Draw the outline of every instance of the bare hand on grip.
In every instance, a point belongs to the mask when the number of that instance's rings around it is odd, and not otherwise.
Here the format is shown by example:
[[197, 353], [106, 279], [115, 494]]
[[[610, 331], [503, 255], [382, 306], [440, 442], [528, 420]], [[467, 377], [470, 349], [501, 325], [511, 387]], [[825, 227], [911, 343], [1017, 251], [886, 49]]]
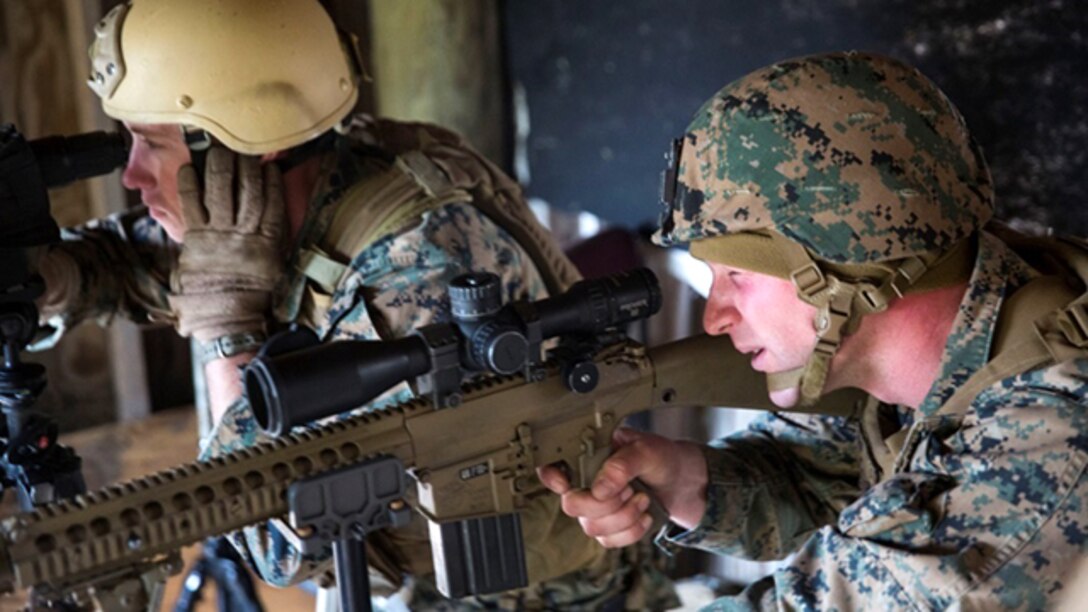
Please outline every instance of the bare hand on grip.
[[184, 336], [192, 335], [203, 342], [229, 334], [263, 331], [274, 288], [282, 276], [284, 265], [280, 247], [284, 229], [285, 211], [281, 174], [274, 163], [261, 164], [259, 158], [237, 155], [221, 147], [212, 147], [207, 156], [204, 186], [202, 191], [195, 169], [189, 164], [181, 168], [178, 177], [178, 188], [186, 229], [178, 268], [173, 277], [170, 304], [178, 319], [178, 332]]
[[692, 442], [671, 440], [657, 435], [620, 427], [613, 435], [614, 453], [605, 461], [590, 490], [572, 489], [568, 480], [557, 467], [546, 466], [538, 470], [538, 476], [545, 486], [562, 497], [562, 510], [568, 515], [578, 519], [585, 533], [606, 547], [615, 548], [630, 545], [640, 540], [652, 526], [651, 499], [646, 491], [639, 491], [631, 485], [637, 478], [661, 502], [672, 521], [688, 529], [699, 524], [706, 507], [707, 468], [700, 446]]

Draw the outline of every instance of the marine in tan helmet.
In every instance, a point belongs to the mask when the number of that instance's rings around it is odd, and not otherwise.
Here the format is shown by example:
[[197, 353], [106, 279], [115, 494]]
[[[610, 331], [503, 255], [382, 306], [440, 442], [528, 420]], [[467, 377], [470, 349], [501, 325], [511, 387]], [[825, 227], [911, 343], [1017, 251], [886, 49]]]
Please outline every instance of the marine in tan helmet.
[[[394, 122], [349, 114], [356, 100], [361, 73], [352, 37], [339, 33], [317, 0], [131, 0], [114, 9], [95, 27], [90, 83], [108, 115], [122, 121], [134, 137], [123, 184], [141, 193], [144, 207], [64, 231], [64, 242], [51, 250], [42, 269], [48, 287], [39, 309], [55, 337], [81, 321], [122, 315], [140, 322], [165, 322], [197, 340], [211, 398], [211, 429], [202, 442], [203, 458], [255, 444], [263, 439], [241, 390], [238, 367], [248, 362], [267, 335], [297, 321], [314, 329], [323, 340], [396, 338], [448, 315], [446, 285], [455, 276], [471, 270], [491, 270], [502, 276], [503, 300], [541, 299], [572, 284], [580, 276], [528, 210], [518, 186], [453, 133], [431, 125]], [[379, 569], [395, 591], [407, 579], [413, 604], [473, 608], [509, 601], [548, 602], [562, 607], [624, 605], [628, 598], [662, 608], [676, 601], [669, 581], [643, 556], [605, 550], [583, 536], [553, 498], [541, 497], [526, 524], [530, 587], [522, 591], [460, 604], [442, 601], [433, 584], [429, 545], [424, 522], [371, 537], [370, 566]], [[266, 581], [283, 586], [328, 570], [329, 556], [301, 557], [281, 527], [256, 526], [232, 537]], [[404, 385], [359, 412], [412, 396]], [[203, 174], [193, 166], [205, 159]]]
[[[708, 263], [714, 278], [703, 323], [708, 334], [729, 334], [737, 350], [751, 355], [751, 367], [768, 375], [771, 399], [783, 409], [816, 410], [816, 414], [769, 413], [744, 430], [706, 446], [627, 430], [617, 432], [614, 451], [588, 492], [572, 490], [559, 471], [542, 469], [541, 480], [562, 496], [564, 509], [605, 546], [623, 547], [650, 529], [649, 496], [630, 487], [638, 477], [664, 505], [671, 519], [658, 541], [755, 559], [789, 559], [780, 570], [709, 609], [1042, 609], [1062, 593], [1064, 573], [1088, 546], [1088, 491], [1083, 468], [1088, 457], [1088, 345], [1085, 284], [1088, 260], [1082, 242], [1027, 239], [991, 223], [993, 197], [988, 169], [960, 114], [931, 81], [898, 60], [864, 53], [831, 53], [798, 58], [755, 71], [724, 87], [698, 111], [686, 134], [675, 142], [665, 180], [659, 244], [690, 243], [691, 254]], [[871, 399], [857, 408], [816, 405], [826, 392], [843, 387], [861, 388]]]

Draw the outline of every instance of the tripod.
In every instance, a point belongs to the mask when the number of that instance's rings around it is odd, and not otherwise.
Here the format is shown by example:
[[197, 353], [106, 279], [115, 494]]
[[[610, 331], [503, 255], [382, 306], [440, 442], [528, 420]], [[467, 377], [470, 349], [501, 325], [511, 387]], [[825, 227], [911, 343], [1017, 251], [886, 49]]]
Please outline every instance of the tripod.
[[57, 443], [57, 426], [50, 418], [34, 411], [33, 406], [46, 385], [45, 368], [39, 364], [22, 362], [20, 352], [32, 338], [37, 328], [37, 311], [33, 300], [41, 293], [43, 286], [40, 277], [31, 277], [24, 282], [0, 293], [0, 342], [3, 348], [3, 362], [0, 368], [0, 407], [4, 414], [0, 439], [0, 493], [5, 488], [15, 488], [22, 511], [27, 511], [36, 506], [71, 497], [87, 491], [81, 471], [82, 461], [73, 450]]

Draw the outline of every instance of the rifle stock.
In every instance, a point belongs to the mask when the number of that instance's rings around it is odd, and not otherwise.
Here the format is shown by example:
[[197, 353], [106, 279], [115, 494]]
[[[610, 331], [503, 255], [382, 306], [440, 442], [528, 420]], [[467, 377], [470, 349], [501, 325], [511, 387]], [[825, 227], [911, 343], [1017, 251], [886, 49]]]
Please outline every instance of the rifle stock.
[[399, 458], [417, 479], [420, 512], [436, 523], [516, 512], [544, 490], [535, 477], [535, 467], [564, 461], [576, 485], [587, 487], [609, 452], [612, 431], [631, 413], [666, 406], [743, 406], [769, 409], [761, 381], [756, 382], [745, 357], [736, 353], [727, 339], [698, 336], [652, 349], [627, 341], [606, 347], [594, 359], [601, 375], [597, 389], [583, 395], [570, 392], [553, 366], [539, 383], [516, 377], [494, 378], [466, 385], [460, 407], [436, 410], [425, 399], [415, 400], [391, 408], [306, 430], [204, 462], [195, 462], [0, 520], [0, 593], [31, 587], [48, 599], [74, 593], [79, 601], [101, 600], [112, 590], [128, 588], [158, 562], [161, 566], [180, 548], [213, 536], [287, 515], [285, 492], [294, 481], [382, 454]]

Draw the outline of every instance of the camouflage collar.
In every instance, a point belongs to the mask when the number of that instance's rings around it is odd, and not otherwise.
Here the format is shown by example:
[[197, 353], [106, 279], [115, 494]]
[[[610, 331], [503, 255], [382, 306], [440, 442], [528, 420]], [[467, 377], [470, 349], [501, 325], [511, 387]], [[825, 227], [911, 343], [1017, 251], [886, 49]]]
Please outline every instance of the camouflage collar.
[[918, 410], [921, 416], [932, 416], [953, 394], [957, 388], [978, 371], [989, 360], [993, 338], [1003, 299], [1038, 274], [993, 234], [981, 232], [975, 265], [964, 297], [956, 317], [943, 354], [940, 373]]
[[284, 323], [296, 321], [300, 310], [307, 279], [299, 267], [299, 256], [303, 250], [317, 243], [325, 234], [335, 209], [331, 204], [339, 200], [346, 186], [355, 182], [362, 172], [358, 165], [358, 160], [349, 147], [346, 138], [338, 137], [336, 141], [334, 151], [326, 154], [299, 233], [288, 257], [287, 275], [276, 300], [274, 311], [277, 320]]

